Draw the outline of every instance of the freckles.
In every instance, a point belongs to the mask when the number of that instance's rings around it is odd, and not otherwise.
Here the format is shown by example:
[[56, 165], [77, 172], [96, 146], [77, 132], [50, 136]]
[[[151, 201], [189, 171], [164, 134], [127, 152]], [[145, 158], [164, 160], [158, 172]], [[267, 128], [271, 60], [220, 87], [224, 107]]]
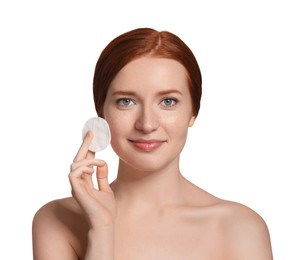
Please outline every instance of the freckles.
[[170, 113], [162, 113], [164, 114], [160, 116], [160, 120], [164, 122], [169, 124], [170, 123], [174, 123], [178, 121], [179, 121], [180, 115], [179, 117], [178, 113], [174, 113], [168, 112]]
[[185, 120], [187, 123], [187, 119], [185, 119], [185, 116], [180, 113], [181, 114], [175, 113], [177, 114], [170, 114], [165, 116], [165, 114], [161, 119], [164, 124], [173, 127], [179, 127], [185, 125]]
[[112, 121], [112, 119], [109, 123], [110, 130], [112, 135], [114, 136], [118, 136], [118, 133], [119, 135], [121, 131], [122, 133], [122, 124], [121, 124], [116, 121]]
[[133, 123], [133, 119], [130, 117], [121, 113], [118, 113], [120, 114], [113, 112], [115, 113], [110, 112], [110, 114], [108, 118], [108, 121], [111, 132], [114, 132], [114, 134], [119, 134], [125, 132], [125, 130], [129, 129]]

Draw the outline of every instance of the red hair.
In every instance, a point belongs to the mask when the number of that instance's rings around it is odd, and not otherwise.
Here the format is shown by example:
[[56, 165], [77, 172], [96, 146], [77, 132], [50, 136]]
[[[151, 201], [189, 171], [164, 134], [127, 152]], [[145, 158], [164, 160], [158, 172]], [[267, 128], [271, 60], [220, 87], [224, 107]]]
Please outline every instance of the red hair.
[[193, 106], [193, 115], [197, 117], [200, 107], [200, 103], [202, 91], [202, 84], [201, 71], [194, 55], [188, 46], [177, 36], [172, 33], [165, 31], [160, 31], [160, 32], [150, 28], [138, 28], [140, 29], [135, 29], [118, 36], [109, 43], [102, 52], [97, 62], [94, 75], [93, 84], [93, 89], [95, 108], [99, 116], [103, 116], [103, 108], [109, 87], [112, 81], [121, 69], [132, 60], [143, 56], [147, 56], [172, 59], [177, 61], [185, 67], [187, 74], [187, 78]]

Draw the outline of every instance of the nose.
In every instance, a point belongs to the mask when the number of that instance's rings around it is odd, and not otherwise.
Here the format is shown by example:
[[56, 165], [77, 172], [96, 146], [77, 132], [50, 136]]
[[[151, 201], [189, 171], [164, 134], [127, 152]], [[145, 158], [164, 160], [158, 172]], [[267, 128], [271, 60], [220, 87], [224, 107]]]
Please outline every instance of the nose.
[[135, 125], [136, 129], [145, 133], [149, 133], [154, 131], [158, 129], [160, 125], [159, 120], [159, 118], [156, 112], [151, 108], [143, 108], [140, 112], [139, 110], [139, 115], [136, 121]]

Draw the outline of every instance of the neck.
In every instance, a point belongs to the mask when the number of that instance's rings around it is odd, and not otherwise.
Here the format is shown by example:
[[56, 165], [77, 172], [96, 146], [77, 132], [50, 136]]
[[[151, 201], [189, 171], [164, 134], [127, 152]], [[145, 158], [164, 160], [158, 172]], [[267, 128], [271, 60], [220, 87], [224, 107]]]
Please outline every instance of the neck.
[[140, 171], [120, 161], [119, 164], [117, 179], [111, 184], [114, 191], [117, 203], [119, 204], [132, 206], [148, 207], [162, 207], [167, 205], [180, 204], [182, 200], [182, 194], [181, 189], [184, 178], [179, 171], [178, 162], [174, 162], [166, 167], [157, 171]]

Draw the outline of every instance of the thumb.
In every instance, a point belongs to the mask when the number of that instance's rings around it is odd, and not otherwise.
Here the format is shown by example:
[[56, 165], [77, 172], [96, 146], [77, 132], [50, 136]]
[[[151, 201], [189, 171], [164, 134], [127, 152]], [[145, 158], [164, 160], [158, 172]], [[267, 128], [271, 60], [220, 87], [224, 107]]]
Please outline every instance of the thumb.
[[105, 163], [101, 166], [98, 166], [97, 168], [97, 172], [96, 172], [98, 187], [100, 191], [112, 191], [112, 190], [108, 182], [108, 166], [106, 162], [103, 162]]

